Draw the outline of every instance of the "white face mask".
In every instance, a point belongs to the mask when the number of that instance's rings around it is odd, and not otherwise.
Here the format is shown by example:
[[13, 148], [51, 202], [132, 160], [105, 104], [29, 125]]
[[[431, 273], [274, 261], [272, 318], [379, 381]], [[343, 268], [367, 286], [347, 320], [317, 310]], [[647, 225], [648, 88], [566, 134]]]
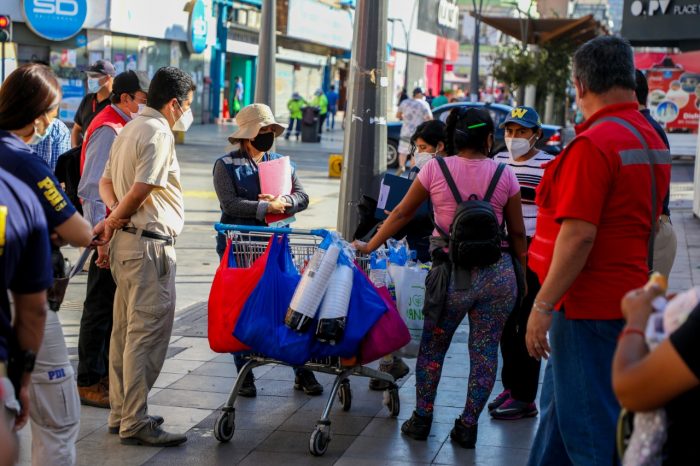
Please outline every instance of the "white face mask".
[[419, 170], [423, 168], [427, 163], [435, 157], [437, 153], [420, 152], [415, 154], [414, 157], [415, 165]]
[[138, 104], [138, 109], [136, 113], [132, 112], [130, 112], [132, 120], [133, 119], [137, 117], [142, 113], [146, 106], [146, 104]]
[[509, 152], [513, 158], [518, 158], [528, 153], [532, 147], [531, 141], [535, 136], [533, 135], [530, 139], [520, 138], [513, 138], [505, 137], [504, 140], [506, 145]]
[[193, 115], [190, 107], [188, 110], [183, 113], [176, 121], [172, 129], [178, 131], [186, 132], [189, 128], [193, 122]]
[[87, 79], [87, 83], [88, 91], [91, 93], [97, 93], [100, 89], [102, 87], [100, 84], [100, 79], [98, 78], [89, 78]]
[[44, 132], [43, 134], [38, 132], [37, 125], [35, 122], [34, 127], [34, 132], [30, 140], [26, 143], [29, 145], [36, 145], [40, 143], [45, 140], [49, 133], [49, 125], [45, 127]]

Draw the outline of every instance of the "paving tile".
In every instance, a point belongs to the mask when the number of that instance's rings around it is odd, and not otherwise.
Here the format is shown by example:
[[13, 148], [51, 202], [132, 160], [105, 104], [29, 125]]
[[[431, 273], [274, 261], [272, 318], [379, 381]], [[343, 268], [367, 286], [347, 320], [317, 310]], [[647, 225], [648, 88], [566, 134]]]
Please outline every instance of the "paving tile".
[[206, 362], [194, 370], [193, 369], [192, 374], [211, 376], [220, 377], [236, 377], [237, 372], [232, 359], [230, 363], [216, 362]]
[[[172, 359], [179, 360], [204, 361], [202, 362], [210, 361], [217, 357], [217, 353], [213, 352], [208, 346], [206, 347], [191, 347], [184, 350], [175, 355]], [[178, 342], [178, 346], [180, 344], [182, 340]]]
[[[361, 433], [373, 418], [360, 416], [338, 416], [336, 410], [330, 415], [331, 423], [331, 429], [334, 434], [349, 435], [356, 436]], [[302, 432], [311, 432], [316, 425], [320, 414], [309, 411], [298, 411], [288, 418], [282, 425], [277, 428], [281, 431]]]
[[414, 461], [430, 463], [436, 457], [445, 440], [442, 436], [438, 437], [432, 437], [425, 441], [417, 441], [403, 436], [381, 437], [359, 436], [346, 451], [344, 457], [348, 458], [350, 457], [358, 459], [358, 464], [361, 464], [363, 459], [380, 460], [394, 460], [397, 458], [409, 458]]
[[163, 389], [154, 396], [150, 398], [150, 403], [166, 406], [186, 407], [212, 410], [220, 407], [226, 400], [228, 396], [222, 393], [215, 393], [201, 392], [186, 390], [177, 390], [167, 388]]
[[[333, 406], [333, 412], [339, 415], [364, 416], [373, 417], [378, 415], [383, 416], [382, 410], [383, 411], [388, 414], [381, 401], [381, 398], [374, 400], [353, 399], [351, 410], [345, 414], [340, 408], [340, 404], [336, 398]], [[302, 406], [299, 410], [316, 412], [320, 415], [327, 401], [327, 395], [310, 399], [307, 403]]]
[[[259, 412], [249, 412], [236, 410], [235, 415], [235, 423], [236, 433], [240, 430], [252, 430], [270, 432], [274, 430], [281, 425], [291, 416], [291, 412], [280, 411], [271, 413], [263, 411]], [[217, 419], [221, 412], [217, 410], [213, 414]], [[234, 432], [234, 438], [238, 435]]]
[[194, 427], [211, 414], [210, 410], [206, 409], [188, 408], [172, 406], [162, 406], [150, 402], [148, 409], [149, 414], [162, 416], [165, 419], [164, 428], [168, 431], [183, 433]]
[[308, 466], [306, 465], [316, 466], [333, 465], [336, 461], [338, 457], [327, 454], [322, 457], [315, 457], [307, 453], [289, 453], [261, 451], [256, 450], [244, 458], [239, 464], [242, 466], [283, 465], [288, 466]]
[[183, 390], [188, 390], [204, 392], [212, 392], [228, 394], [233, 387], [236, 379], [227, 377], [216, 377], [191, 374], [183, 376], [169, 386], [168, 388]]
[[[312, 457], [308, 449], [310, 436], [313, 429], [311, 429], [307, 432], [294, 432], [276, 431], [263, 441], [255, 450], [261, 452], [292, 453], [306, 456], [308, 461]], [[341, 456], [355, 439], [353, 436], [342, 435], [333, 433], [326, 453], [323, 458], [328, 459], [337, 458]], [[244, 461], [242, 464], [249, 464]]]
[[246, 430], [237, 430], [230, 442], [222, 443], [217, 441], [212, 434], [213, 422], [208, 427], [204, 421], [188, 432], [188, 442], [177, 448], [166, 448], [162, 449], [144, 464], [151, 466], [169, 466], [187, 464], [188, 466], [205, 465], [227, 466], [239, 463], [245, 457], [260, 443], [272, 433], [270, 432]]
[[481, 445], [494, 447], [505, 446], [511, 447], [517, 449], [528, 449], [532, 446], [539, 422], [538, 418], [523, 419], [515, 421], [502, 421], [494, 420], [488, 416], [480, 418], [477, 442], [477, 446]]
[[449, 440], [447, 440], [435, 459], [434, 464], [455, 465], [479, 465], [490, 466], [497, 465], [518, 466], [525, 465], [530, 451], [522, 449], [501, 447], [485, 446], [481, 446], [477, 443], [476, 449], [468, 450], [454, 444]]
[[94, 466], [98, 460], [100, 465], [111, 466], [136, 465], [142, 464], [159, 452], [159, 449], [150, 447], [121, 445], [118, 435], [111, 435], [106, 430], [96, 432], [83, 439], [77, 446], [77, 466]]
[[180, 374], [165, 372], [161, 372], [158, 377], [154, 384], [154, 388], [165, 388], [186, 376], [184, 374]]
[[193, 361], [177, 359], [167, 359], [164, 363], [161, 373], [164, 372], [182, 374], [187, 374], [203, 365], [205, 361]]

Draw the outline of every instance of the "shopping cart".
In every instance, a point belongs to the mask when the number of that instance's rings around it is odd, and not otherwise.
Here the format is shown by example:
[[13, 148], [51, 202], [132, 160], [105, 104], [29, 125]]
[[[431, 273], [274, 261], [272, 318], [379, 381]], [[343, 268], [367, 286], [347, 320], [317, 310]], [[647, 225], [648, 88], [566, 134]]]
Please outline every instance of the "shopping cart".
[[[352, 398], [349, 377], [354, 376], [379, 379], [390, 384], [389, 388], [384, 392], [383, 402], [392, 417], [397, 417], [400, 411], [399, 391], [395, 380], [390, 374], [360, 365], [346, 366], [341, 359], [332, 357], [309, 361], [303, 367], [312, 371], [335, 375], [335, 379], [320, 419], [318, 420], [309, 440], [309, 452], [315, 456], [321, 456], [326, 452], [331, 438], [331, 428], [330, 413], [337, 395], [344, 412], [351, 410]], [[232, 251], [238, 267], [250, 267], [255, 260], [264, 254], [271, 236], [275, 234], [288, 234], [293, 260], [297, 269], [301, 271], [313, 255], [321, 241], [330, 233], [325, 230], [304, 230], [285, 228], [216, 224], [215, 229], [232, 240]], [[235, 430], [235, 403], [239, 389], [249, 372], [256, 367], [269, 364], [290, 365], [284, 362], [267, 357], [263, 354], [251, 354], [244, 357], [247, 361], [239, 373], [228, 399], [222, 408], [214, 428], [214, 437], [221, 442], [230, 442]], [[358, 265], [367, 271], [369, 264], [368, 257], [358, 258]]]

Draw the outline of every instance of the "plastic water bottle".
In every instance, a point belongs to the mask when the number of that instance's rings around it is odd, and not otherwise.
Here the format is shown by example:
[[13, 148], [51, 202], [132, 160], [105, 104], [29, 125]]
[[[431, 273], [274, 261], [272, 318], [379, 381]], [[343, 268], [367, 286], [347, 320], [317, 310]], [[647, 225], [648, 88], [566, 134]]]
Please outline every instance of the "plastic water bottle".
[[295, 292], [285, 317], [285, 324], [291, 329], [302, 333], [306, 331], [315, 317], [322, 299], [326, 292], [331, 276], [335, 270], [340, 250], [337, 245], [331, 244], [327, 250], [318, 249], [305, 269], [299, 284]]
[[344, 333], [353, 284], [353, 272], [352, 268], [346, 265], [338, 265], [333, 273], [331, 277], [329, 286], [323, 299], [319, 315], [319, 320], [316, 332], [316, 337], [319, 341], [329, 343], [333, 345], [340, 341]]

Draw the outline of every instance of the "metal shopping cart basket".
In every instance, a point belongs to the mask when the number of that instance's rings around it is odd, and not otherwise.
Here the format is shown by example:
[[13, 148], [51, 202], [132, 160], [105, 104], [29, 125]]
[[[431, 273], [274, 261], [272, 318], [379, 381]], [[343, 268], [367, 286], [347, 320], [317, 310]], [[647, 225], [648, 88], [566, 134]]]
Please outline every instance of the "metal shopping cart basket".
[[[354, 376], [379, 379], [390, 383], [390, 387], [384, 392], [384, 403], [393, 418], [399, 415], [400, 409], [399, 391], [395, 380], [390, 374], [360, 365], [347, 366], [338, 358], [324, 358], [320, 360], [308, 361], [303, 367], [312, 371], [335, 375], [335, 379], [320, 419], [318, 420], [309, 440], [309, 452], [317, 457], [326, 453], [331, 437], [330, 411], [337, 396], [344, 411], [351, 410], [352, 398], [349, 377]], [[296, 268], [301, 271], [313, 254], [324, 237], [329, 233], [325, 230], [304, 230], [285, 228], [216, 224], [215, 229], [232, 240], [232, 250], [238, 267], [250, 267], [255, 260], [265, 253], [270, 237], [274, 234], [287, 234], [290, 239], [290, 246]], [[263, 354], [253, 354], [245, 356], [247, 362], [241, 370], [215, 424], [214, 437], [221, 442], [230, 442], [235, 430], [235, 403], [239, 389], [248, 373], [256, 367], [269, 364], [290, 365], [284, 362], [267, 357]], [[368, 258], [358, 258], [358, 264], [366, 271], [369, 265]]]

